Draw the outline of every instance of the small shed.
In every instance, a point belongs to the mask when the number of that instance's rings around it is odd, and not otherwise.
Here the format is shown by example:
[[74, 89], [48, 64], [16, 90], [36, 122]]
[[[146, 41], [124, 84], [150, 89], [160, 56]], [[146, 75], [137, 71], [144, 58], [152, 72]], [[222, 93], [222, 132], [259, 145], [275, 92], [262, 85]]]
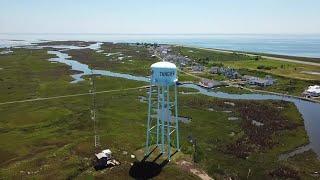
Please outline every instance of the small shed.
[[193, 67], [192, 65], [192, 70], [195, 71], [201, 72], [204, 71], [204, 66], [200, 65], [194, 65]]

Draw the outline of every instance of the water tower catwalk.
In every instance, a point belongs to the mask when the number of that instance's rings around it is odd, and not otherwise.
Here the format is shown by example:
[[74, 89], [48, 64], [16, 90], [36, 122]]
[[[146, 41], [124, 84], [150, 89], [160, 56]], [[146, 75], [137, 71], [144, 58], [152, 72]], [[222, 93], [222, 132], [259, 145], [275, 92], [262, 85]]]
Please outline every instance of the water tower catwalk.
[[[151, 81], [149, 90], [148, 109], [147, 131], [146, 148], [145, 153], [146, 155], [150, 153], [150, 146], [154, 144], [161, 150], [162, 155], [167, 154], [168, 161], [170, 161], [171, 157], [172, 144], [178, 151], [180, 150], [179, 139], [178, 119], [177, 94], [177, 70], [176, 66], [172, 63], [168, 62], [157, 62], [151, 66]], [[174, 90], [170, 94], [170, 89]]]

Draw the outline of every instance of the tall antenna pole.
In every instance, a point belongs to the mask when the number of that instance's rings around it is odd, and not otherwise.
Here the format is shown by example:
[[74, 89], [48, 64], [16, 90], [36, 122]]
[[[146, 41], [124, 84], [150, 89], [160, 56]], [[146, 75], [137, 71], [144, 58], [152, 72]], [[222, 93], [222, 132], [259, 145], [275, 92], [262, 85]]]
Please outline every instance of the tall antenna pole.
[[[156, 148], [160, 149], [162, 155], [167, 156], [167, 160], [170, 161], [172, 156], [171, 151], [173, 150], [171, 145], [175, 145], [176, 150], [180, 150], [178, 125], [177, 92], [177, 70], [175, 65], [171, 63], [167, 62], [158, 62], [151, 66], [152, 71], [151, 75], [149, 92], [147, 128], [146, 146], [145, 155], [148, 155], [150, 151], [149, 150], [151, 145], [156, 145]], [[174, 94], [170, 95], [170, 86], [174, 86]], [[157, 97], [152, 97], [152, 94], [157, 95]], [[156, 86], [153, 91], [152, 86]], [[154, 107], [155, 111], [151, 111]], [[154, 114], [150, 113], [152, 112], [157, 112]], [[155, 143], [153, 139], [157, 139]], [[157, 136], [152, 136], [154, 134]]]
[[96, 95], [95, 91], [96, 91], [95, 83], [95, 79], [92, 69], [91, 71], [91, 83], [92, 87], [91, 91], [92, 97], [91, 117], [93, 122], [94, 134], [94, 144], [95, 148], [98, 148], [100, 145], [100, 137], [98, 133], [98, 121], [96, 117]]
[[150, 130], [151, 132], [150, 128], [151, 114], [152, 106], [151, 102], [152, 94], [152, 84], [150, 83], [149, 91], [148, 106], [148, 114], [147, 127], [147, 131], [146, 146], [145, 155], [149, 154], [150, 138], [150, 132], [151, 134]]

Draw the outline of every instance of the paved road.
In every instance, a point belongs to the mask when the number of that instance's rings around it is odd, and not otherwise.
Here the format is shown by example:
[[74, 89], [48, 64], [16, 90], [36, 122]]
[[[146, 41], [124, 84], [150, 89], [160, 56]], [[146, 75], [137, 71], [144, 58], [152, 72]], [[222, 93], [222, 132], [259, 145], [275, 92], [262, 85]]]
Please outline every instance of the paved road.
[[[268, 56], [260, 56], [263, 58], [275, 60], [280, 61], [290, 62], [294, 63], [303, 64], [309, 65], [318, 66], [320, 67], [320, 63], [311, 62], [295, 60], [283, 58], [272, 57]], [[234, 53], [233, 51], [223, 50], [214, 49], [210, 48], [204, 48], [189, 46], [184, 46], [186, 47], [195, 48], [205, 50], [218, 52], [229, 53]], [[240, 54], [251, 56], [256, 56], [258, 55], [247, 53], [237, 53]]]

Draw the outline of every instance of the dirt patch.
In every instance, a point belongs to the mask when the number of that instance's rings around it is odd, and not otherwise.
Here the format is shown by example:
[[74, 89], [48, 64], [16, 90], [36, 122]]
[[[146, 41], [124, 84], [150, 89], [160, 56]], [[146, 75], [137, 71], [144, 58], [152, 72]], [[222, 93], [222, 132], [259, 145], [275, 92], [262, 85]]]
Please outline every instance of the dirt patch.
[[[220, 147], [222, 152], [234, 155], [241, 158], [247, 158], [252, 152], [262, 152], [272, 148], [279, 143], [275, 137], [283, 131], [289, 131], [297, 129], [299, 127], [303, 126], [303, 122], [299, 123], [287, 118], [284, 113], [291, 103], [280, 101], [246, 101], [242, 100], [236, 101], [231, 101], [226, 104], [223, 100], [211, 99], [206, 99], [191, 97], [190, 98], [181, 100], [180, 106], [186, 106], [199, 109], [208, 108], [214, 109], [220, 111], [232, 110], [233, 114], [232, 115], [238, 116], [240, 121], [240, 125], [243, 135], [229, 144]], [[283, 108], [277, 108], [279, 107], [285, 107]], [[232, 103], [233, 106], [229, 105]]]
[[190, 162], [183, 160], [177, 162], [178, 166], [182, 168], [182, 169], [195, 175], [199, 177], [200, 179], [205, 180], [212, 180], [214, 179], [210, 177], [207, 173], [202, 170], [197, 168]]
[[93, 42], [79, 41], [49, 41], [51, 42], [47, 42], [37, 43], [37, 45], [44, 46], [55, 46], [64, 45], [71, 46], [86, 47], [95, 43], [97, 42]]
[[57, 139], [46, 139], [44, 140], [43, 140], [37, 143], [38, 147], [50, 146], [54, 146], [59, 148], [65, 146], [65, 145], [71, 143], [67, 140], [61, 139], [63, 140]]
[[[244, 133], [244, 135], [233, 143], [227, 145], [225, 151], [236, 156], [241, 158], [245, 158], [249, 156], [252, 152], [263, 151], [271, 148], [275, 146], [278, 142], [274, 138], [274, 136], [277, 132], [285, 130], [292, 130], [296, 129], [300, 125], [287, 119], [280, 113], [283, 111], [278, 108], [279, 104], [286, 105], [280, 102], [275, 102], [271, 104], [273, 105], [260, 103], [239, 102], [236, 106], [237, 111], [242, 119], [241, 123], [241, 127]], [[254, 123], [251, 122], [259, 122], [260, 126]]]

